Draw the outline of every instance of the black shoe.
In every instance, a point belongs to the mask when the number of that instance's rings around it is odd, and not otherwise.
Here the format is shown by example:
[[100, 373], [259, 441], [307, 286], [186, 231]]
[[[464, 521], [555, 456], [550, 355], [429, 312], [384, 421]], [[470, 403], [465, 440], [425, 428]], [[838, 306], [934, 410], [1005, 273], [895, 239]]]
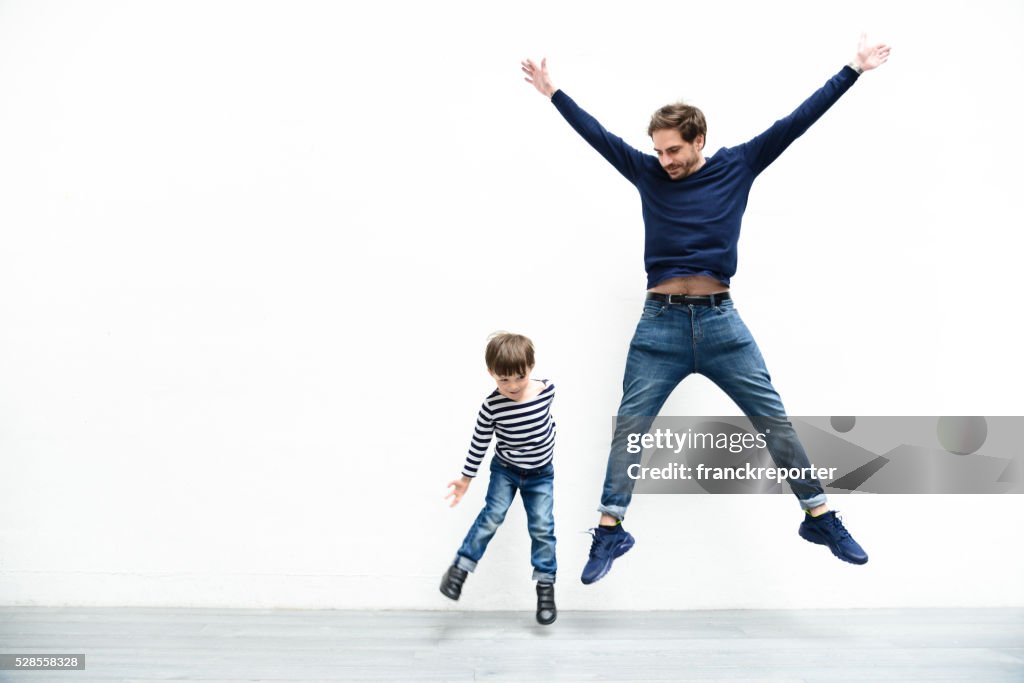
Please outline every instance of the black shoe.
[[445, 574], [440, 585], [440, 592], [447, 597], [453, 600], [459, 600], [464, 582], [468, 575], [467, 571], [460, 568], [455, 565], [451, 565]]
[[555, 604], [554, 591], [554, 583], [539, 582], [536, 584], [537, 600], [536, 620], [542, 625], [550, 625], [557, 619], [557, 609]]

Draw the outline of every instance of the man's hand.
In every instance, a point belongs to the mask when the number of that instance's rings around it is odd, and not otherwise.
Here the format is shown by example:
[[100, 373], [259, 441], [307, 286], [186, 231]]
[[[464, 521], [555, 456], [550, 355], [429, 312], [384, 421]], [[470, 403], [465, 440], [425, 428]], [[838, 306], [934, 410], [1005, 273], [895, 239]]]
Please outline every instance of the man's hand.
[[867, 45], [866, 34], [862, 33], [859, 41], [857, 53], [854, 63], [858, 65], [862, 71], [868, 71], [876, 68], [887, 61], [890, 51], [890, 46], [882, 43], [874, 45]]
[[453, 499], [449, 507], [453, 507], [459, 503], [462, 497], [466, 492], [472, 480], [471, 478], [464, 476], [460, 479], [451, 481], [448, 484], [449, 489], [453, 489], [445, 496], [446, 501], [449, 497]]
[[550, 99], [557, 89], [552, 83], [546, 65], [546, 58], [543, 58], [539, 68], [530, 58], [521, 63], [522, 70], [526, 75], [524, 80], [534, 86], [541, 94]]

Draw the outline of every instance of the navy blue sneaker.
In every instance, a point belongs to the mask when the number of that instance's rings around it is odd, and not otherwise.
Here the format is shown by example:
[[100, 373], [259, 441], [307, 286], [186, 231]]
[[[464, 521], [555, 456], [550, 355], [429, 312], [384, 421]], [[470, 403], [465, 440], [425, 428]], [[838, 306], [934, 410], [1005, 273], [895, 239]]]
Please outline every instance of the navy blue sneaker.
[[868, 556], [861, 546], [856, 542], [845, 528], [841, 520], [835, 511], [830, 511], [817, 517], [812, 517], [808, 513], [799, 528], [799, 535], [807, 541], [818, 544], [827, 545], [835, 556], [847, 562], [859, 565], [867, 564]]
[[617, 526], [615, 531], [607, 531], [599, 527], [591, 530], [593, 540], [588, 561], [583, 570], [581, 581], [585, 584], [591, 584], [603, 578], [609, 571], [614, 560], [627, 552], [634, 544], [634, 537], [619, 526]]

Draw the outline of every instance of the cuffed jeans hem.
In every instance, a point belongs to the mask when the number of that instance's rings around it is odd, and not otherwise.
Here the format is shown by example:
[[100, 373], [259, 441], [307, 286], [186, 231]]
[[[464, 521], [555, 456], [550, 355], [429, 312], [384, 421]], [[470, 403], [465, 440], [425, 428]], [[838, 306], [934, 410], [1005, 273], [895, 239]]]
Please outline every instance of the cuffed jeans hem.
[[621, 522], [623, 521], [626, 508], [621, 506], [610, 506], [600, 505], [597, 509], [600, 513], [609, 515], [614, 517]]
[[453, 564], [461, 569], [473, 573], [478, 563], [463, 556], [457, 554]]
[[827, 498], [826, 494], [822, 493], [807, 499], [800, 499], [799, 502], [802, 509], [809, 510], [824, 504], [827, 502]]
[[535, 569], [533, 572], [532, 579], [538, 582], [555, 583], [555, 573], [550, 573], [542, 572]]

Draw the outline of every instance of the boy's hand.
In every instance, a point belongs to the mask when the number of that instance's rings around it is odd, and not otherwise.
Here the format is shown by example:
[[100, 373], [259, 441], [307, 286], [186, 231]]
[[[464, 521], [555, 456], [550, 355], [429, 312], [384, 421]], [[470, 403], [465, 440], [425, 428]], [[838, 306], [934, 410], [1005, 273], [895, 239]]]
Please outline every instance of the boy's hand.
[[453, 507], [459, 503], [462, 497], [466, 492], [472, 480], [471, 478], [464, 476], [460, 479], [451, 481], [448, 485], [451, 490], [445, 497], [446, 501], [449, 497], [453, 499], [449, 507]]

